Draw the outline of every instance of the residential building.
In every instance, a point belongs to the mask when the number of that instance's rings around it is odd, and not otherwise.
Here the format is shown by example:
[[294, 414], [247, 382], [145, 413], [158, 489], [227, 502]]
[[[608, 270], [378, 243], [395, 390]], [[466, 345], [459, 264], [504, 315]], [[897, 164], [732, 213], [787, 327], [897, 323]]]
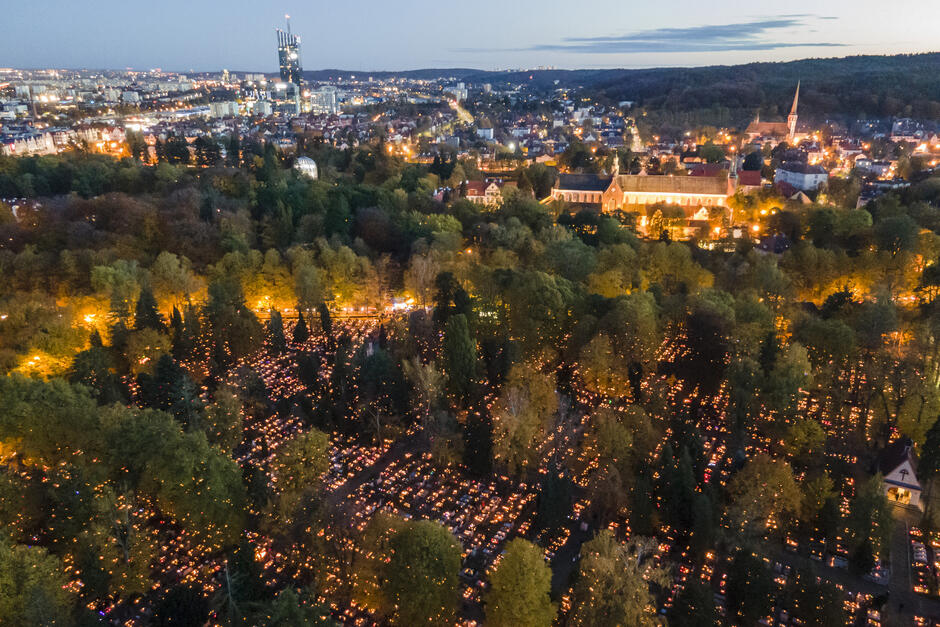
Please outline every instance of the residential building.
[[239, 115], [239, 106], [237, 102], [231, 101], [225, 101], [221, 102], [213, 102], [209, 104], [209, 114], [212, 118], [235, 117]]
[[828, 181], [828, 173], [825, 169], [818, 165], [811, 165], [800, 162], [786, 162], [777, 168], [774, 181], [777, 186], [782, 183], [791, 186], [795, 189], [801, 191], [815, 191], [824, 183]]
[[504, 192], [510, 189], [517, 189], [516, 183], [511, 181], [505, 181], [498, 179], [492, 179], [483, 181], [469, 181], [466, 185], [466, 199], [472, 202], [489, 206], [497, 205], [502, 199]]

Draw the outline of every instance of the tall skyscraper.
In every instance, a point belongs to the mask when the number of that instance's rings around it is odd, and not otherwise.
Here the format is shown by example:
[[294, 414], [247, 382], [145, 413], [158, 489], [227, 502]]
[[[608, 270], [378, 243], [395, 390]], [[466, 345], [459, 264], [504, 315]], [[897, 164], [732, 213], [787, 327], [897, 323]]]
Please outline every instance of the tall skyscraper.
[[289, 16], [287, 16], [287, 30], [276, 29], [278, 41], [278, 49], [280, 72], [281, 80], [287, 83], [291, 83], [298, 86], [302, 85], [302, 71], [300, 57], [300, 38], [291, 33], [290, 26]]

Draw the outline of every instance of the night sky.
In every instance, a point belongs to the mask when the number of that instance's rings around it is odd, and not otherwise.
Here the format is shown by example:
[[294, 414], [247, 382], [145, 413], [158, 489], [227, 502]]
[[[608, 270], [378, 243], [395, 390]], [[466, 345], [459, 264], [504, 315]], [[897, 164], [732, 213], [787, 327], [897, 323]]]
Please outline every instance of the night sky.
[[484, 0], [453, 2], [438, 0], [347, 0], [340, 2], [245, 0], [32, 0], [1, 0], [0, 17], [5, 27], [0, 42], [0, 67], [119, 68], [185, 70], [275, 71], [277, 65], [274, 27], [284, 27], [284, 14], [291, 14], [293, 30], [302, 37], [304, 69], [398, 70], [431, 67], [467, 67], [499, 69], [550, 65], [565, 68], [686, 66], [940, 50], [940, 2], [933, 0], [863, 0], [759, 2], [601, 0], [580, 3], [567, 0]]

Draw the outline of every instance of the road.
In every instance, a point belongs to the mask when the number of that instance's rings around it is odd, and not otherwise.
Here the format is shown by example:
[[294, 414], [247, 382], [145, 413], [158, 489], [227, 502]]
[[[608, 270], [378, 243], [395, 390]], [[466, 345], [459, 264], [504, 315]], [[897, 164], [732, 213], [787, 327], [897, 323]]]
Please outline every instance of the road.
[[474, 121], [472, 114], [471, 114], [457, 102], [449, 99], [448, 101], [450, 105], [455, 111], [460, 121], [471, 125]]
[[908, 528], [920, 524], [922, 514], [918, 509], [895, 505], [893, 509], [893, 514], [895, 521], [891, 539], [891, 576], [888, 588], [890, 592], [889, 612], [898, 615], [898, 609], [902, 603], [904, 610], [900, 614], [907, 617], [914, 615], [940, 618], [940, 601], [922, 596], [913, 592], [912, 585], [910, 546], [908, 540]]

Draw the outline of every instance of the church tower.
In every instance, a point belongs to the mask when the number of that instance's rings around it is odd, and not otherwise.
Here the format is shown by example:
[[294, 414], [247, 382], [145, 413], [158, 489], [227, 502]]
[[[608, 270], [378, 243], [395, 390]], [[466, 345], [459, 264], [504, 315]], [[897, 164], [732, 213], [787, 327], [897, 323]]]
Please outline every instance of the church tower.
[[794, 141], [796, 132], [796, 126], [798, 117], [797, 113], [800, 84], [799, 80], [798, 83], [791, 109], [787, 119], [788, 134], [787, 141], [792, 145]]

